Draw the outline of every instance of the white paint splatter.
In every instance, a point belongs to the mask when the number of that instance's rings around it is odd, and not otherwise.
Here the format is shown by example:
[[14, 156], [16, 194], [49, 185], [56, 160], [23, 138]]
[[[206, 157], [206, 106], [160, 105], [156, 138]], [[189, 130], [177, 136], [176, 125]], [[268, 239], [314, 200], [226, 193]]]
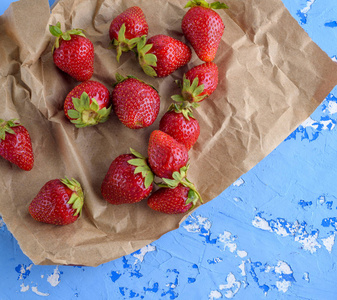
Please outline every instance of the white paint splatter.
[[196, 216], [191, 215], [188, 220], [188, 221], [192, 220], [194, 222], [191, 222], [183, 227], [189, 232], [194, 233], [200, 233], [201, 231], [202, 228], [204, 232], [203, 235], [207, 235], [209, 234], [208, 230], [209, 231], [212, 225], [208, 218], [203, 217], [199, 215], [195, 217]]
[[276, 267], [275, 268], [275, 272], [279, 274], [291, 274], [293, 273], [290, 267], [286, 262], [282, 261], [278, 261], [278, 263]]
[[21, 287], [20, 292], [25, 292], [29, 290], [29, 285], [25, 286], [23, 282], [20, 286]]
[[51, 286], [55, 287], [56, 286], [60, 283], [60, 273], [58, 269], [58, 266], [56, 266], [56, 268], [54, 270], [53, 274], [52, 274], [47, 277], [47, 281], [49, 282]]
[[321, 120], [321, 122], [320, 122], [323, 126], [322, 130], [333, 130], [335, 126], [335, 124], [331, 121], [333, 120], [326, 120], [328, 121]]
[[252, 225], [257, 228], [268, 231], [273, 232], [272, 228], [270, 227], [268, 221], [258, 216], [255, 216], [254, 220], [252, 221]]
[[333, 245], [334, 245], [335, 241], [335, 236], [336, 234], [335, 233], [331, 235], [328, 238], [322, 239], [323, 244], [328, 251], [330, 253], [331, 253]]
[[40, 296], [49, 296], [49, 294], [47, 293], [45, 293], [38, 291], [37, 286], [34, 286], [31, 288], [33, 292]]
[[241, 261], [243, 262], [239, 265], [240, 271], [241, 269], [241, 274], [242, 276], [246, 276], [245, 265], [245, 261]]
[[310, 10], [312, 5], [313, 5], [316, 0], [308, 0], [306, 6], [307, 7], [304, 7], [301, 11], [302, 13], [306, 13]]
[[318, 127], [318, 126], [317, 122], [310, 117], [306, 119], [301, 125], [301, 126], [305, 128], [310, 127], [314, 128], [315, 129], [319, 128]]
[[235, 295], [239, 290], [241, 286], [241, 282], [236, 280], [236, 279], [234, 275], [235, 274], [229, 273], [226, 278], [227, 284], [220, 285], [219, 288], [221, 290], [225, 290], [225, 295], [223, 295], [227, 298], [233, 298]]
[[23, 280], [23, 278], [24, 274], [28, 271], [30, 271], [33, 266], [33, 264], [31, 264], [25, 268], [24, 265], [21, 264], [20, 273], [18, 280]]
[[224, 245], [224, 249], [225, 251], [227, 247], [229, 250], [229, 251], [233, 253], [237, 248], [237, 244], [235, 243], [234, 242], [235, 239], [230, 232], [226, 231], [224, 231], [224, 233], [219, 235], [219, 241], [223, 243]]
[[246, 251], [242, 250], [237, 250], [237, 255], [241, 258], [246, 257], [248, 254]]
[[136, 253], [132, 255], [136, 258], [137, 258], [134, 263], [135, 264], [137, 264], [139, 262], [143, 262], [144, 258], [145, 255], [149, 252], [156, 251], [156, 247], [152, 245], [148, 245], [144, 247], [139, 250], [140, 252], [141, 253]]
[[327, 108], [327, 109], [330, 114], [334, 114], [337, 113], [337, 103], [333, 101], [329, 101]]
[[291, 285], [291, 282], [286, 280], [281, 280], [283, 281], [278, 281], [276, 282], [276, 286], [278, 289], [278, 291], [282, 291], [282, 292], [286, 293]]
[[246, 182], [241, 178], [237, 179], [233, 184], [233, 186], [237, 186], [238, 187], [244, 184]]
[[[267, 220], [257, 215], [256, 215], [252, 222], [253, 226], [260, 229], [275, 233], [283, 237], [291, 235], [294, 236], [294, 240], [302, 245], [303, 249], [312, 253], [316, 252], [317, 248], [321, 248], [321, 245], [317, 242], [318, 235], [318, 231], [312, 234], [308, 234], [305, 229], [305, 225], [301, 225], [298, 221], [293, 222], [295, 223], [290, 223], [283, 219], [271, 220]], [[272, 224], [272, 227], [269, 225]]]
[[306, 281], [309, 282], [310, 282], [309, 273], [307, 272], [305, 272], [302, 278]]
[[222, 294], [218, 291], [216, 290], [214, 290], [210, 292], [209, 297], [208, 299], [211, 300], [222, 298]]
[[301, 243], [304, 250], [308, 251], [313, 254], [314, 253], [317, 251], [317, 248], [321, 248], [321, 246], [317, 241], [318, 236], [318, 232], [314, 233], [316, 234], [310, 235], [304, 235], [306, 234], [296, 236], [295, 239], [295, 241]]
[[[324, 204], [326, 200], [325, 201], [325, 196], [320, 196], [318, 199], [319, 204], [323, 205]], [[337, 110], [337, 107], [336, 108]]]

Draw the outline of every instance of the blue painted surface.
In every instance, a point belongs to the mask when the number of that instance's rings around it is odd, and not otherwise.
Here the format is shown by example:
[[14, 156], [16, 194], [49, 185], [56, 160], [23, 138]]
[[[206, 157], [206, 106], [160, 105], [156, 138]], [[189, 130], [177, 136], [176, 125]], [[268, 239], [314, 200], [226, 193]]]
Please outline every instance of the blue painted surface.
[[[336, 87], [311, 116], [301, 125], [276, 149], [249, 172], [239, 179], [214, 200], [202, 206], [176, 230], [165, 235], [155, 242], [132, 254], [94, 268], [71, 266], [35, 266], [21, 251], [16, 241], [0, 218], [0, 300], [15, 299], [94, 299], [290, 299], [330, 300], [337, 299], [337, 248], [335, 244], [337, 232], [337, 170], [336, 166], [337, 148], [337, 89]], [[337, 53], [337, 7], [334, 0], [283, 0], [293, 16], [312, 38], [335, 61]], [[9, 1], [0, 3], [1, 13]]]

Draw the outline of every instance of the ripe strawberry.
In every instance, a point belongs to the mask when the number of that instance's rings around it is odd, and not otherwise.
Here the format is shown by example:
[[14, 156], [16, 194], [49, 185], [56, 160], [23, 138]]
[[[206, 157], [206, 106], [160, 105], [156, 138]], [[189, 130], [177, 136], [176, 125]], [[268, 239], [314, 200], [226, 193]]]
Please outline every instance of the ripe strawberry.
[[88, 80], [92, 77], [94, 70], [94, 47], [92, 43], [83, 33], [81, 29], [73, 29], [64, 33], [62, 32], [60, 23], [58, 22], [56, 26], [50, 25], [49, 29], [52, 35], [57, 37], [52, 50], [54, 63], [57, 67], [74, 78], [78, 81], [84, 81]]
[[108, 89], [102, 84], [96, 81], [89, 80], [79, 84], [69, 92], [65, 100], [64, 105], [64, 111], [67, 118], [78, 128], [95, 125], [99, 123], [102, 123], [108, 120], [111, 111], [110, 98], [110, 94]]
[[66, 225], [75, 222], [81, 214], [84, 201], [83, 191], [80, 184], [77, 180], [65, 178], [66, 179], [56, 179], [48, 181], [41, 189], [29, 205], [29, 213], [34, 219], [40, 222], [57, 225]]
[[125, 78], [117, 73], [116, 78], [117, 82], [112, 93], [112, 102], [114, 111], [121, 122], [126, 126], [132, 129], [137, 129], [150, 126], [156, 119], [158, 115], [160, 107], [160, 97], [155, 88], [136, 78], [131, 76]]
[[189, 188], [182, 186], [184, 185], [180, 185], [173, 189], [169, 188], [161, 187], [150, 196], [147, 202], [148, 206], [154, 210], [164, 213], [169, 214], [175, 214], [187, 212], [192, 207], [192, 203], [187, 203]]
[[206, 62], [213, 61], [215, 57], [225, 27], [221, 18], [218, 13], [212, 9], [218, 9], [229, 8], [226, 4], [221, 3], [217, 1], [210, 4], [203, 0], [192, 0], [186, 4], [185, 8], [191, 7], [190, 8], [183, 18], [181, 27], [184, 34], [187, 39], [191, 44], [197, 55], [200, 59]]
[[148, 150], [148, 160], [150, 167], [155, 174], [159, 177], [164, 178], [172, 178], [173, 172], [178, 171], [181, 167], [186, 166], [189, 158], [188, 151], [185, 146], [177, 141], [172, 137], [164, 132], [159, 130], [154, 130], [151, 134], [149, 139]]
[[13, 163], [23, 170], [30, 171], [33, 167], [34, 162], [34, 158], [32, 146], [30, 136], [27, 130], [22, 124], [16, 123], [14, 119], [7, 121], [0, 119], [0, 156]]
[[168, 110], [163, 116], [160, 121], [159, 126], [159, 130], [163, 131], [185, 146], [189, 151], [197, 140], [199, 136], [200, 132], [200, 127], [199, 123], [196, 119], [191, 116], [186, 116], [181, 112], [173, 110]]
[[[182, 95], [185, 100], [192, 102], [200, 102], [209, 96], [216, 90], [218, 83], [218, 69], [217, 65], [213, 62], [207, 62], [196, 66], [191, 69], [185, 74], [185, 78], [183, 80], [182, 91]], [[200, 93], [200, 86], [202, 86], [202, 90]], [[196, 82], [193, 81], [196, 80]], [[196, 88], [199, 87], [199, 89]]]
[[147, 166], [146, 158], [139, 153], [132, 149], [130, 149], [132, 154], [123, 154], [114, 159], [110, 166], [101, 186], [101, 192], [104, 199], [112, 204], [136, 203], [142, 200], [149, 196], [153, 188], [153, 180], [154, 176], [148, 165]]
[[139, 62], [145, 73], [150, 76], [165, 77], [169, 75], [176, 70], [189, 62], [191, 58], [192, 53], [190, 48], [183, 42], [166, 35], [159, 34], [152, 37], [146, 42], [146, 39], [143, 38], [137, 45], [137, 50], [138, 54]]
[[115, 47], [117, 51], [117, 60], [118, 62], [122, 52], [127, 52], [134, 48], [137, 44], [141, 36], [147, 36], [148, 32], [148, 25], [144, 14], [140, 7], [134, 6], [127, 9], [112, 20], [109, 30], [109, 35], [112, 42], [113, 47]]
[[183, 213], [194, 208], [198, 201], [203, 202], [201, 196], [198, 192], [195, 187], [186, 177], [188, 167], [184, 167], [180, 169], [180, 172], [173, 172], [173, 180], [165, 179], [163, 184], [159, 184], [160, 188], [152, 194], [149, 198], [147, 203], [149, 207], [157, 211], [168, 214], [174, 214]]

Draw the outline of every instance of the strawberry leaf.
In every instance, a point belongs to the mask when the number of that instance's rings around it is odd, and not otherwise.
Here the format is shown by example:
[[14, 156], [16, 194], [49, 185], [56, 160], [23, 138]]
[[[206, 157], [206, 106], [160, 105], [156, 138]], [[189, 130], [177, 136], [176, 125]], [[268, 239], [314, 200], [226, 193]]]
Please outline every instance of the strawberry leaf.
[[222, 3], [218, 1], [216, 2], [214, 2], [210, 4], [210, 8], [215, 9], [229, 9], [228, 5], [224, 4], [226, 3]]
[[152, 172], [148, 172], [146, 176], [144, 181], [144, 185], [146, 189], [153, 183], [154, 179], [154, 174]]
[[128, 160], [128, 163], [134, 166], [144, 166], [145, 162], [144, 163], [144, 159], [138, 158], [134, 159], [132, 159]]
[[67, 111], [69, 117], [73, 119], [76, 119], [80, 117], [80, 114], [77, 110], [71, 109], [69, 111], [68, 109], [68, 113]]
[[66, 186], [73, 192], [71, 195], [69, 201], [68, 199], [68, 204], [72, 205], [72, 208], [75, 210], [74, 215], [75, 216], [82, 213], [82, 209], [84, 202], [84, 196], [82, 188], [80, 184], [77, 180], [73, 178], [70, 181], [66, 176], [64, 179], [60, 179], [61, 182]]
[[16, 119], [12, 119], [7, 121], [5, 121], [2, 119], [0, 119], [0, 139], [3, 140], [5, 139], [7, 133], [11, 134], [15, 134], [15, 131], [11, 128], [14, 127], [22, 125], [19, 123], [15, 123]]

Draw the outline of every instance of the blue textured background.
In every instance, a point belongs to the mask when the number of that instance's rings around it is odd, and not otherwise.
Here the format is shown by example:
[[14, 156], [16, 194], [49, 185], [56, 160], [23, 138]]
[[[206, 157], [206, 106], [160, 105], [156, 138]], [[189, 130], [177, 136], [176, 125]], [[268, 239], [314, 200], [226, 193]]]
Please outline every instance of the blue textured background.
[[[337, 229], [337, 170], [336, 166], [337, 148], [337, 92], [336, 87], [313, 114], [267, 157], [249, 172], [240, 178], [214, 200], [202, 206], [182, 224], [180, 228], [165, 235], [155, 242], [132, 254], [94, 268], [70, 266], [35, 266], [22, 252], [17, 243], [0, 217], [0, 300], [15, 299], [91, 299], [225, 299], [317, 299], [322, 300], [337, 299], [337, 248], [335, 244]], [[310, 36], [332, 59], [337, 61], [337, 8], [335, 0], [282, 0], [292, 15]], [[0, 15], [12, 1], [0, 0]]]

